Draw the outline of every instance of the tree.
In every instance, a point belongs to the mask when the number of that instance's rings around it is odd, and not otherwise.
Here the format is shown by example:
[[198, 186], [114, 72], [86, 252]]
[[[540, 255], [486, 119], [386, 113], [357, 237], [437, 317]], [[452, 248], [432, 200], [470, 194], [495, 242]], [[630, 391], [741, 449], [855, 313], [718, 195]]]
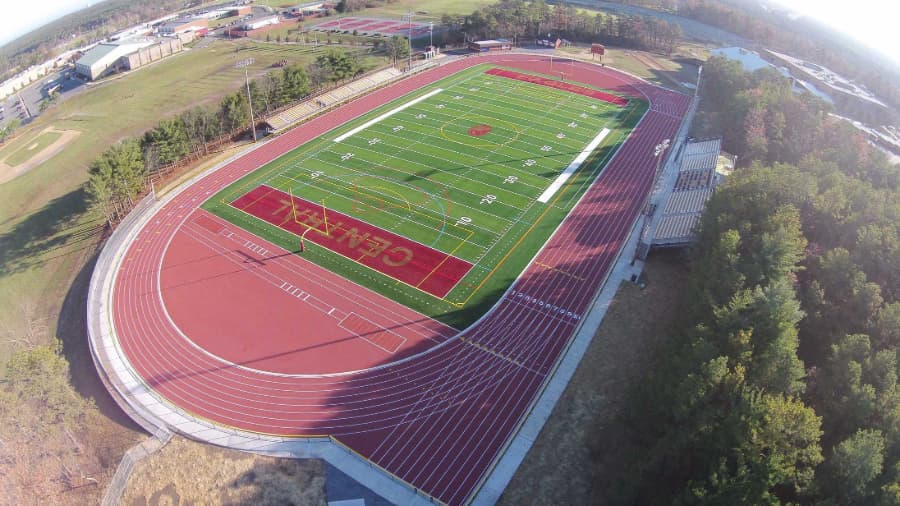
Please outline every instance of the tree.
[[868, 487], [881, 473], [884, 460], [885, 441], [881, 432], [877, 430], [860, 430], [836, 446], [828, 465], [835, 480], [830, 482], [833, 486], [839, 500], [842, 504], [861, 504], [875, 492]]
[[59, 353], [59, 346], [53, 344], [33, 347], [14, 353], [6, 364], [6, 373], [7, 387], [17, 399], [16, 405], [29, 404], [36, 410], [41, 422], [27, 427], [22, 425], [25, 420], [13, 417], [17, 427], [22, 430], [48, 431], [58, 424], [70, 424], [82, 418], [88, 405], [74, 393], [69, 383], [68, 371], [69, 367], [67, 362]]
[[158, 160], [161, 165], [168, 165], [176, 162], [188, 154], [190, 147], [188, 136], [184, 123], [178, 118], [162, 120], [154, 129], [145, 134], [143, 143], [146, 145], [154, 145], [158, 151]]
[[392, 62], [395, 63], [409, 57], [409, 47], [407, 39], [396, 35], [385, 41], [385, 45], [387, 53]]
[[326, 53], [318, 56], [316, 60], [316, 64], [325, 71], [329, 81], [342, 81], [363, 72], [355, 56], [338, 49], [329, 49]]
[[310, 90], [310, 80], [309, 75], [305, 69], [299, 65], [290, 65], [283, 68], [279, 98], [282, 103], [287, 103], [302, 98], [309, 94]]
[[103, 215], [111, 225], [116, 216], [126, 209], [133, 205], [133, 200], [142, 189], [146, 173], [144, 162], [140, 145], [136, 139], [129, 138], [116, 145], [110, 147], [97, 159], [92, 163], [89, 169], [89, 178], [87, 186], [88, 195], [93, 207]]
[[224, 98], [221, 104], [221, 113], [225, 126], [229, 131], [233, 131], [249, 122], [250, 115], [249, 108], [245, 94], [240, 92], [236, 92], [228, 95]]
[[879, 347], [883, 349], [895, 349], [900, 348], [900, 302], [893, 302], [882, 307], [879, 311], [876, 320], [874, 336]]

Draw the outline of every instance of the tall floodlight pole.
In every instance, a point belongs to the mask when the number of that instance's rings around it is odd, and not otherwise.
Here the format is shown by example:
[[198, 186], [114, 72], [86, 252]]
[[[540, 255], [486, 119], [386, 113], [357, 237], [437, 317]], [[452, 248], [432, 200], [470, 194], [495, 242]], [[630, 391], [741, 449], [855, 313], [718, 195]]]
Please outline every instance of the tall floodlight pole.
[[430, 22], [429, 23], [430, 45], [432, 49], [432, 54], [434, 53], [433, 38], [433, 21], [432, 21]]
[[246, 59], [242, 60], [235, 64], [235, 68], [243, 68], [245, 71], [245, 79], [247, 91], [248, 101], [250, 111], [251, 119], [251, 128], [253, 135], [253, 139], [255, 143], [257, 141], [253, 111], [252, 106], [252, 101], [249, 84], [249, 79], [247, 69], [248, 66], [253, 63], [254, 60], [251, 57]]

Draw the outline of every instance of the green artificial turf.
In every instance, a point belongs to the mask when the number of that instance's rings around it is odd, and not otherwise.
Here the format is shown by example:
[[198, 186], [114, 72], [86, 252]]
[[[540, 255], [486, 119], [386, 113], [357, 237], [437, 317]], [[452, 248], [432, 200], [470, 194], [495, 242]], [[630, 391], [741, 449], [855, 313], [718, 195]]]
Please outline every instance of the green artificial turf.
[[[481, 65], [459, 73], [400, 98], [299, 147], [235, 183], [205, 203], [204, 208], [289, 250], [296, 250], [298, 237], [234, 208], [228, 204], [262, 183], [356, 218], [472, 263], [474, 267], [443, 300], [314, 245], [307, 248], [303, 257], [456, 328], [464, 328], [484, 313], [516, 278], [600, 172], [646, 110], [646, 102], [632, 99], [625, 109], [590, 97], [483, 73], [492, 66]], [[536, 200], [604, 127], [611, 131], [578, 171], [545, 204]], [[436, 89], [443, 90], [336, 143], [335, 138]], [[469, 135], [470, 127], [490, 125], [490, 132], [480, 136]]]

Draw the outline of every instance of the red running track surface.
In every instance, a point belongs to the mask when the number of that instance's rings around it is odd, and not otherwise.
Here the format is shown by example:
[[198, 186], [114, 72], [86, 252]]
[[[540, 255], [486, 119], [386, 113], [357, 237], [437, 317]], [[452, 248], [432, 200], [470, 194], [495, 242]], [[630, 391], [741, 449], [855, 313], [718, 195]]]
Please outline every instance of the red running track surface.
[[[675, 134], [689, 104], [688, 97], [644, 83], [612, 69], [577, 63], [569, 79], [652, 101], [648, 113], [537, 257], [489, 315], [455, 339], [449, 329], [197, 209], [204, 200], [233, 181], [299, 145], [379, 105], [475, 64], [489, 62], [528, 72], [548, 72], [549, 60], [534, 55], [498, 54], [458, 60], [373, 93], [295, 128], [201, 179], [171, 200], [140, 230], [124, 255], [113, 288], [113, 324], [122, 350], [137, 373], [164, 400], [204, 420], [249, 431], [290, 436], [330, 434], [405, 481], [447, 503], [461, 504], [471, 497], [525, 416], [564, 352], [629, 233], [652, 182], [655, 166], [652, 147]], [[298, 373], [311, 362], [329, 370], [355, 370], [373, 362], [335, 348], [384, 352], [378, 367], [350, 374], [322, 377], [272, 374], [279, 372]], [[387, 350], [400, 340], [384, 333], [388, 331], [408, 339], [394, 356], [362, 338], [364, 333]], [[194, 333], [211, 325], [220, 331], [200, 339]], [[240, 346], [256, 354], [254, 361], [240, 361]], [[291, 360], [279, 361], [281, 354], [304, 356], [294, 369]], [[231, 330], [229, 326], [247, 317], [254, 325]], [[221, 353], [200, 348], [216, 341]], [[300, 344], [282, 342], [290, 333]], [[346, 338], [335, 345], [330, 335]], [[191, 286], [189, 297], [176, 297]], [[183, 276], [167, 276], [181, 268]]]
[[628, 105], [628, 100], [621, 97], [589, 88], [562, 81], [501, 69], [493, 68], [484, 73], [494, 75], [510, 79], [522, 81], [543, 86], [562, 90], [581, 95], [598, 99], [622, 107]]
[[471, 263], [333, 210], [323, 210], [322, 206], [265, 185], [261, 185], [238, 198], [231, 205], [260, 219], [306, 239], [356, 262], [439, 298], [444, 298], [473, 267]]

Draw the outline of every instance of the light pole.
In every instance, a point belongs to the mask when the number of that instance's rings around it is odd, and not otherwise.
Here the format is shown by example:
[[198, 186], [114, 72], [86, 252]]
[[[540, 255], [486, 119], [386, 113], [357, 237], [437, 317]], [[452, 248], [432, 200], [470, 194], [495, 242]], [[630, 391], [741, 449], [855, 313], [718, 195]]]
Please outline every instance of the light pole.
[[249, 58], [242, 60], [235, 64], [235, 68], [243, 68], [245, 71], [245, 77], [247, 92], [248, 101], [251, 119], [251, 128], [254, 142], [258, 141], [257, 140], [253, 111], [252, 106], [252, 101], [249, 84], [249, 79], [247, 69], [248, 66], [254, 62], [253, 58]]
[[661, 162], [663, 155], [668, 148], [670, 144], [670, 140], [671, 139], [667, 138], [659, 144], [655, 146], [654, 151], [654, 155], [657, 159], [655, 175], [654, 179], [654, 183], [656, 183], [659, 177]]
[[661, 163], [663, 157], [670, 144], [670, 139], [667, 138], [655, 146], [653, 152], [656, 159], [656, 167], [653, 182], [646, 195], [642, 213], [643, 215], [643, 221], [636, 248], [631, 263], [632, 266], [638, 258], [645, 259], [650, 247], [650, 242], [644, 242], [652, 221], [650, 207], [650, 199], [658, 181]]

